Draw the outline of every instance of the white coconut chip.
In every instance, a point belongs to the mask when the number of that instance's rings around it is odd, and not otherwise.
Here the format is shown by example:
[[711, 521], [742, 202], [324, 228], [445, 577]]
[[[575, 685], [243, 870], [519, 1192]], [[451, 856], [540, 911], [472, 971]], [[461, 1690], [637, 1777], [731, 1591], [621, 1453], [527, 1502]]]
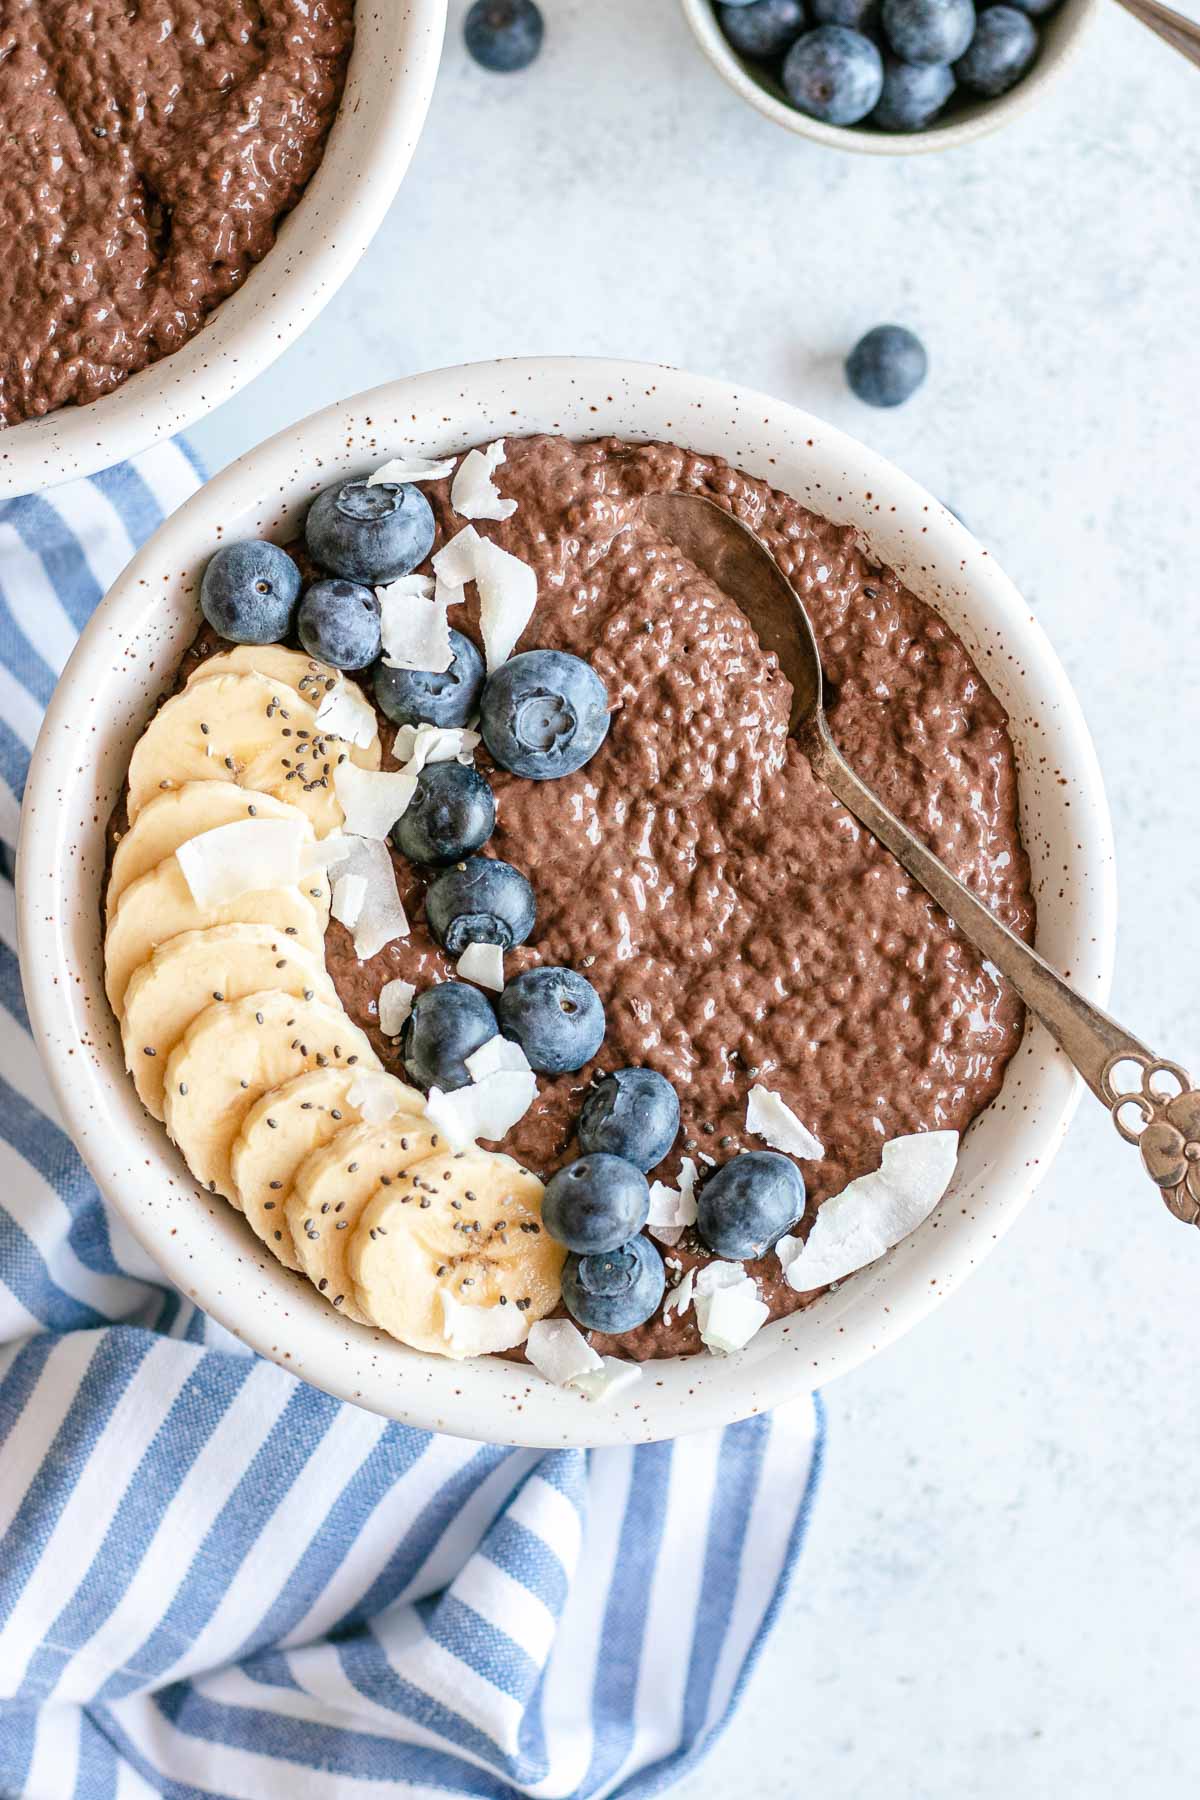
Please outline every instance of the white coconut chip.
[[448, 589], [462, 590], [466, 583], [476, 577], [478, 547], [483, 541], [472, 525], [467, 525], [445, 544], [432, 558], [432, 566], [438, 580]]
[[462, 979], [497, 993], [502, 992], [505, 984], [503, 956], [503, 947], [496, 944], [470, 942], [456, 962], [456, 973]]
[[490, 674], [508, 659], [534, 611], [537, 600], [537, 580], [533, 569], [518, 558], [487, 539], [481, 537], [476, 556], [476, 579], [480, 601], [480, 628], [483, 639], [487, 669]]
[[175, 854], [194, 901], [202, 908], [225, 904], [250, 891], [287, 886], [300, 881], [304, 872], [304, 852], [309, 832], [301, 819], [247, 819], [213, 828], [181, 843]]
[[348, 761], [336, 766], [334, 772], [335, 793], [345, 815], [345, 831], [347, 835], [363, 838], [383, 839], [407, 809], [417, 785], [416, 777], [404, 771], [371, 771]]
[[668, 1246], [677, 1244], [685, 1229], [696, 1221], [697, 1205], [694, 1191], [698, 1173], [697, 1165], [690, 1157], [683, 1157], [681, 1161], [678, 1189], [659, 1181], [651, 1183], [647, 1226], [652, 1236]]
[[396, 938], [407, 937], [410, 928], [397, 890], [395, 872], [386, 844], [376, 838], [347, 835], [348, 850], [334, 892], [349, 878], [359, 878], [366, 884], [352, 924], [346, 927], [353, 932], [355, 954], [360, 961], [368, 960]]
[[301, 866], [302, 876], [326, 873], [330, 867], [335, 866], [346, 858], [350, 851], [350, 841], [341, 829], [334, 829], [315, 842], [304, 842], [301, 853]]
[[602, 1358], [588, 1343], [585, 1337], [568, 1319], [548, 1319], [534, 1322], [525, 1341], [526, 1355], [534, 1368], [548, 1380], [556, 1385], [564, 1386], [585, 1375], [598, 1373], [603, 1367]]
[[673, 1311], [680, 1316], [693, 1304], [695, 1277], [695, 1270], [690, 1268], [672, 1288], [664, 1301], [663, 1310], [664, 1319], [668, 1318]]
[[368, 485], [388, 484], [401, 485], [443, 479], [453, 472], [455, 465], [455, 457], [439, 460], [413, 456], [393, 459], [382, 465], [368, 479]]
[[514, 1348], [525, 1340], [527, 1330], [524, 1313], [512, 1305], [466, 1306], [444, 1288], [440, 1290], [443, 1309], [443, 1335], [448, 1347], [458, 1356], [472, 1356], [498, 1352]]
[[377, 721], [375, 712], [356, 685], [340, 679], [334, 686], [325, 690], [316, 713], [316, 726], [325, 734], [365, 748], [374, 743], [377, 735]]
[[500, 438], [484, 449], [473, 449], [463, 459], [454, 478], [450, 493], [451, 506], [462, 518], [502, 521], [511, 517], [517, 509], [517, 501], [500, 496], [492, 478], [495, 469], [505, 462], [505, 441]]
[[379, 1071], [359, 1069], [346, 1094], [347, 1101], [358, 1109], [363, 1122], [374, 1125], [384, 1124], [400, 1110], [396, 1079]]
[[789, 1285], [797, 1292], [810, 1291], [840, 1280], [877, 1259], [919, 1226], [940, 1202], [954, 1173], [959, 1139], [956, 1131], [934, 1131], [896, 1137], [883, 1145], [881, 1168], [856, 1179], [820, 1207], [806, 1242], [786, 1236], [775, 1247]]
[[777, 1094], [759, 1084], [751, 1088], [747, 1104], [746, 1131], [761, 1138], [773, 1148], [801, 1159], [819, 1160], [826, 1154], [821, 1143]]
[[605, 1355], [600, 1369], [586, 1372], [575, 1377], [569, 1384], [593, 1403], [603, 1403], [641, 1380], [644, 1372], [641, 1364]]
[[386, 982], [381, 988], [377, 1000], [379, 1028], [386, 1036], [393, 1037], [399, 1034], [412, 1009], [412, 1002], [416, 992], [415, 985], [397, 978]]
[[739, 1263], [715, 1261], [696, 1272], [693, 1293], [695, 1315], [702, 1341], [710, 1351], [725, 1354], [742, 1349], [769, 1318], [769, 1307], [759, 1298], [756, 1284]]
[[363, 875], [345, 874], [336, 879], [333, 885], [331, 907], [332, 917], [352, 932], [361, 914], [367, 891], [367, 881]]
[[463, 727], [439, 727], [423, 721], [416, 725], [406, 724], [397, 728], [392, 747], [393, 756], [403, 764], [403, 772], [415, 776], [429, 764], [455, 760], [468, 765], [473, 762], [474, 752], [481, 740], [479, 732]]
[[[375, 590], [381, 606], [381, 640], [384, 663], [391, 668], [438, 672], [448, 670], [453, 660], [447, 613], [448, 599], [435, 590], [430, 594], [425, 591], [427, 577], [407, 577]], [[422, 588], [414, 587], [413, 581], [420, 581]]]
[[466, 1149], [482, 1138], [492, 1142], [501, 1140], [529, 1109], [537, 1095], [536, 1077], [531, 1073], [505, 1070], [495, 1072], [456, 1090], [444, 1092], [436, 1086], [431, 1088], [426, 1103], [426, 1115], [435, 1128], [443, 1133], [454, 1149]]
[[466, 1067], [474, 1082], [480, 1082], [488, 1075], [499, 1072], [531, 1073], [529, 1061], [520, 1045], [497, 1034], [491, 1038], [464, 1059]]

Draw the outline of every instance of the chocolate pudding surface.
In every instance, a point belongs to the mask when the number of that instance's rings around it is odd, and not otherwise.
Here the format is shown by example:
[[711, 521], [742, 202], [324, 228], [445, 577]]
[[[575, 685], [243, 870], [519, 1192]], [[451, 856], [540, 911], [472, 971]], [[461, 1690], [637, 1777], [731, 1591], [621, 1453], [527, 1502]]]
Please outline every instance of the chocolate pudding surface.
[[0, 118], [5, 126], [0, 198], [6, 252], [0, 266], [0, 422], [11, 425], [70, 403], [88, 403], [185, 343], [271, 247], [279, 220], [296, 202], [320, 157], [340, 99], [353, 35], [353, 0], [142, 0], [136, 5], [79, 0], [12, 0], [0, 16]]

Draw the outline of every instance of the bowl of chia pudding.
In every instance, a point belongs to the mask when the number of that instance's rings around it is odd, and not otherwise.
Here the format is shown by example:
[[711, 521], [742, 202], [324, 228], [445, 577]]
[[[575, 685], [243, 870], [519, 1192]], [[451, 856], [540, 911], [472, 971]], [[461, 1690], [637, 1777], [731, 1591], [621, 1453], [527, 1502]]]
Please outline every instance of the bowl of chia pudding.
[[445, 25], [445, 0], [410, 0], [380, 8], [348, 0], [174, 1], [153, 11], [118, 6], [89, 19], [83, 36], [62, 24], [60, 7], [35, 0], [18, 11], [0, 66], [0, 107], [9, 133], [0, 190], [8, 247], [0, 277], [0, 494], [28, 492], [108, 467], [204, 416], [265, 368], [316, 316], [365, 251], [407, 169], [432, 93]]
[[1100, 1001], [1110, 978], [1115, 908], [1109, 817], [1091, 743], [1065, 674], [1018, 593], [958, 520], [893, 466], [812, 416], [764, 396], [654, 365], [538, 358], [409, 377], [326, 410], [244, 457], [193, 497], [147, 544], [94, 615], [55, 695], [33, 761], [19, 854], [19, 913], [31, 1017], [73, 1136], [106, 1194], [174, 1282], [254, 1347], [331, 1392], [423, 1427], [529, 1444], [640, 1442], [746, 1416], [856, 1366], [945, 1299], [1013, 1222], [1059, 1145], [1079, 1094], [1075, 1075], [994, 971], [818, 782], [787, 729], [790, 689], [735, 602], [642, 515], [646, 496], [684, 490], [729, 509], [759, 536], [805, 602], [821, 649], [832, 732], [848, 759], [1001, 917]]

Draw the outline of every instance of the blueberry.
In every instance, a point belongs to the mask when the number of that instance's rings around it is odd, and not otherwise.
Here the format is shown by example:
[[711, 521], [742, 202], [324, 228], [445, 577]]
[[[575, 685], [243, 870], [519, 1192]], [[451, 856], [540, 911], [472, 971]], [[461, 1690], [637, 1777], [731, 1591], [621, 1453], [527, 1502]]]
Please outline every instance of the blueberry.
[[381, 605], [370, 588], [349, 580], [331, 578], [317, 581], [305, 591], [297, 616], [297, 633], [304, 648], [311, 655], [342, 669], [355, 670], [365, 667], [379, 656], [381, 648]]
[[804, 0], [753, 0], [753, 4], [732, 6], [724, 4], [718, 6], [718, 14], [724, 35], [736, 51], [748, 57], [769, 60], [781, 55], [803, 30], [806, 22]]
[[475, 768], [451, 761], [427, 765], [417, 777], [417, 786], [403, 815], [395, 822], [391, 835], [396, 848], [411, 861], [433, 865], [457, 862], [469, 856], [489, 840], [495, 825], [495, 804], [488, 782]]
[[603, 1078], [589, 1093], [582, 1107], [577, 1134], [581, 1149], [588, 1154], [604, 1152], [627, 1160], [645, 1172], [655, 1167], [669, 1152], [679, 1128], [680, 1110], [675, 1090], [661, 1074], [645, 1067], [622, 1068]]
[[649, 1211], [649, 1189], [643, 1172], [619, 1156], [601, 1153], [583, 1156], [557, 1172], [546, 1186], [541, 1214], [548, 1233], [569, 1250], [583, 1256], [615, 1250], [642, 1230]]
[[486, 681], [480, 707], [480, 728], [485, 744], [496, 763], [520, 777], [545, 781], [574, 772], [590, 759], [605, 738], [609, 724], [607, 689], [586, 661], [565, 652], [540, 649], [519, 654], [506, 661]]
[[464, 36], [468, 52], [484, 67], [493, 72], [515, 72], [525, 68], [535, 60], [541, 48], [544, 34], [544, 21], [540, 10], [533, 0], [475, 0], [467, 14], [464, 25]]
[[562, 1273], [563, 1302], [576, 1321], [586, 1328], [615, 1335], [636, 1328], [652, 1316], [661, 1301], [666, 1282], [661, 1255], [646, 1236], [635, 1236], [614, 1251], [584, 1256], [568, 1255]]
[[987, 7], [979, 16], [978, 25], [968, 47], [956, 65], [955, 72], [963, 85], [975, 93], [990, 98], [998, 97], [1020, 80], [1034, 59], [1038, 46], [1038, 31], [1025, 12], [1012, 5], [1000, 4]]
[[435, 938], [451, 955], [459, 956], [471, 942], [498, 944], [507, 949], [524, 942], [532, 931], [537, 913], [533, 891], [525, 877], [508, 863], [495, 859], [474, 856], [447, 869], [432, 882], [426, 893], [426, 917]]
[[1050, 13], [1060, 4], [1060, 0], [1011, 0], [1011, 4], [1017, 7], [1034, 18], [1041, 18]]
[[910, 331], [903, 327], [889, 324], [875, 327], [858, 342], [846, 360], [845, 370], [848, 383], [855, 395], [866, 404], [881, 407], [894, 407], [906, 401], [924, 381], [927, 370], [927, 356], [921, 341]]
[[579, 1070], [597, 1053], [604, 1039], [606, 1023], [603, 1006], [596, 991], [586, 979], [570, 968], [543, 966], [525, 971], [510, 981], [495, 1002], [502, 1035], [520, 1044], [533, 1070], [554, 1075]]
[[819, 24], [836, 24], [872, 37], [878, 35], [879, 0], [808, 0], [808, 9], [814, 21]]
[[965, 52], [975, 30], [976, 16], [972, 0], [883, 0], [881, 17], [884, 34], [895, 54], [907, 62], [941, 64], [952, 63]]
[[328, 573], [371, 584], [390, 582], [412, 572], [431, 550], [435, 530], [432, 510], [424, 494], [415, 486], [357, 481], [339, 484], [322, 492], [310, 508], [305, 523], [306, 546], [317, 565]]
[[201, 607], [206, 620], [224, 639], [241, 644], [265, 644], [278, 642], [287, 634], [301, 583], [300, 571], [292, 558], [275, 544], [262, 540], [247, 540], [223, 545], [208, 562], [201, 583]]
[[442, 727], [460, 727], [466, 725], [476, 711], [485, 676], [483, 659], [473, 642], [454, 629], [448, 633], [454, 660], [445, 672], [395, 669], [382, 662], [375, 673], [375, 699], [387, 718], [398, 724], [417, 724], [425, 722]]
[[880, 100], [871, 116], [871, 122], [887, 132], [920, 131], [930, 124], [953, 94], [956, 84], [952, 70], [947, 65], [908, 63], [887, 54], [885, 61], [883, 89]]
[[799, 1168], [787, 1157], [769, 1150], [738, 1155], [709, 1178], [698, 1195], [697, 1231], [705, 1243], [720, 1257], [737, 1260], [758, 1258], [801, 1218], [805, 1204], [805, 1184]]
[[401, 1031], [400, 1052], [403, 1065], [411, 1080], [425, 1092], [435, 1085], [446, 1091], [466, 1086], [471, 1078], [464, 1059], [496, 1035], [496, 1020], [490, 1003], [480, 989], [457, 982], [445, 982], [418, 993]]
[[850, 125], [862, 120], [877, 104], [883, 80], [882, 61], [878, 47], [865, 35], [838, 25], [822, 25], [800, 37], [789, 51], [783, 65], [782, 82], [790, 100], [802, 112], [827, 124]]

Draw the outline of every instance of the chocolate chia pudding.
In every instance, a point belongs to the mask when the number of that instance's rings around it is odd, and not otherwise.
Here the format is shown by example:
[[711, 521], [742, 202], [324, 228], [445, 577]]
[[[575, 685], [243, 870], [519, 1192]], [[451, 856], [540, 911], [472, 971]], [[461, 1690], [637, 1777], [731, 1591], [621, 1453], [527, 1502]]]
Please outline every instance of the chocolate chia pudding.
[[[950, 627], [865, 552], [856, 535], [723, 462], [668, 445], [512, 438], [496, 483], [517, 511], [485, 533], [536, 571], [539, 601], [517, 647], [562, 649], [586, 659], [605, 683], [613, 712], [607, 739], [579, 772], [553, 781], [521, 780], [477, 757], [497, 796], [497, 830], [484, 850], [526, 872], [537, 894], [533, 940], [505, 956], [506, 979], [540, 963], [581, 970], [604, 1001], [607, 1035], [596, 1061], [573, 1075], [540, 1080], [537, 1101], [498, 1146], [544, 1178], [573, 1158], [580, 1102], [596, 1074], [646, 1064], [669, 1079], [681, 1102], [681, 1133], [655, 1176], [674, 1183], [685, 1154], [708, 1168], [763, 1145], [745, 1131], [748, 1089], [761, 1080], [820, 1138], [825, 1156], [804, 1163], [808, 1223], [824, 1200], [878, 1165], [884, 1142], [915, 1131], [964, 1130], [997, 1093], [1024, 1024], [1021, 1005], [892, 858], [821, 785], [787, 734], [790, 689], [735, 604], [639, 517], [639, 496], [680, 489], [713, 497], [753, 528], [805, 600], [820, 644], [832, 733], [851, 764], [1008, 926], [1029, 940], [1035, 923], [1029, 864], [1020, 840], [1015, 762], [1004, 711]], [[378, 1031], [377, 996], [397, 976], [421, 989], [455, 977], [454, 961], [434, 942], [423, 916], [424, 874], [392, 852], [412, 933], [359, 962], [350, 933], [331, 919], [324, 958], [343, 1005], [390, 1068], [403, 1077], [396, 1044]], [[592, 1345], [637, 1360], [701, 1348], [692, 1313], [657, 1314], [640, 1328]], [[774, 1318], [804, 1306], [771, 1253], [747, 1265]], [[427, 483], [440, 545], [462, 528], [445, 481]], [[712, 1259], [692, 1230], [669, 1253], [685, 1271]], [[181, 681], [220, 643], [206, 628], [184, 660]], [[471, 588], [451, 624], [480, 641]], [[385, 769], [395, 728], [379, 715]]]
[[0, 199], [5, 251], [0, 268], [0, 423], [15, 424], [67, 404], [90, 402], [185, 343], [271, 247], [280, 218], [294, 206], [320, 158], [340, 100], [353, 36], [353, 0], [157, 0], [151, 7], [72, 0], [14, 0], [0, 19], [0, 116], [4, 130]]

